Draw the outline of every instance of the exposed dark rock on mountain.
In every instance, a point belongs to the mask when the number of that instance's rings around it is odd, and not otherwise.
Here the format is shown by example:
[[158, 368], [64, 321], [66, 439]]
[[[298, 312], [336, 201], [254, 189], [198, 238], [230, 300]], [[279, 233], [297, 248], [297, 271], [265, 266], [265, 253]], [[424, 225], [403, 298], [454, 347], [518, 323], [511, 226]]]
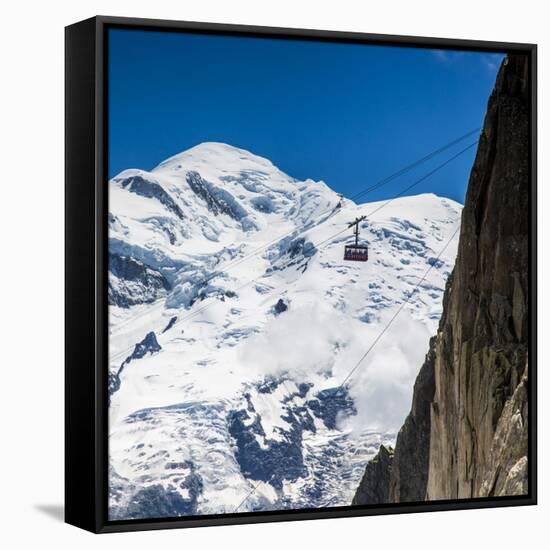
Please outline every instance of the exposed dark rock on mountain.
[[120, 307], [127, 308], [133, 305], [153, 302], [172, 288], [168, 280], [158, 271], [132, 257], [110, 253], [109, 258], [109, 270], [110, 274], [108, 288], [108, 305], [116, 305]]
[[217, 187], [210, 182], [201, 177], [199, 173], [195, 171], [189, 171], [186, 178], [187, 182], [194, 193], [205, 201], [209, 210], [215, 215], [226, 214], [235, 220], [240, 222], [244, 230], [256, 229], [255, 224], [248, 219], [248, 213], [229, 192], [224, 189]]
[[273, 307], [272, 310], [274, 314], [274, 315], [278, 315], [288, 310], [288, 303], [284, 301], [281, 297]]
[[155, 198], [181, 219], [184, 219], [184, 215], [180, 208], [163, 188], [157, 183], [153, 181], [150, 181], [141, 176], [133, 176], [122, 180], [121, 185], [126, 188], [127, 188], [132, 192], [144, 197]]
[[526, 56], [512, 55], [503, 62], [490, 100], [469, 183], [463, 214], [456, 265], [445, 291], [442, 316], [437, 334], [430, 342], [430, 349], [416, 381], [411, 411], [399, 433], [393, 460], [387, 460], [385, 448], [368, 466], [353, 502], [359, 504], [378, 502], [399, 502], [524, 494], [527, 490], [527, 425], [528, 268], [529, 154], [528, 62]]
[[[353, 402], [346, 389], [332, 388], [319, 392], [303, 404], [296, 403], [295, 398], [305, 399], [312, 386], [308, 384], [300, 384], [295, 391], [284, 397], [284, 414], [280, 417], [288, 427], [275, 427], [271, 435], [266, 434], [263, 424], [264, 420], [255, 408], [249, 394], [245, 394], [246, 406], [240, 409], [231, 411], [228, 416], [229, 431], [235, 442], [235, 456], [245, 478], [267, 482], [278, 490], [282, 489], [285, 480], [294, 481], [307, 475], [307, 467], [304, 460], [304, 450], [302, 442], [306, 432], [317, 433], [314, 417], [322, 421], [326, 427], [332, 430], [336, 429], [338, 420], [356, 414]], [[283, 379], [269, 378], [257, 387], [259, 394], [271, 394], [282, 386], [286, 389]], [[319, 498], [323, 489], [315, 486], [310, 488], [312, 498]], [[327, 455], [331, 457], [330, 450]]]
[[[195, 466], [192, 462], [186, 461], [182, 463], [170, 463], [166, 465], [167, 472], [162, 481], [167, 481], [166, 485], [158, 484], [144, 486], [134, 485], [111, 469], [109, 490], [112, 500], [117, 503], [111, 510], [111, 519], [144, 519], [158, 517], [174, 517], [194, 514], [197, 510], [197, 501], [203, 491], [203, 483], [201, 478], [195, 471]], [[176, 485], [186, 491], [187, 498], [183, 498], [180, 492], [176, 490]]]
[[[301, 418], [288, 406], [284, 419], [291, 427], [286, 431], [279, 430], [279, 439], [268, 439], [262, 425], [261, 418], [249, 399], [248, 408], [235, 411], [231, 411], [229, 415], [229, 432], [236, 442], [236, 458], [245, 477], [270, 483], [278, 490], [282, 489], [284, 480], [295, 480], [305, 474], [304, 458], [302, 451], [302, 439], [304, 429], [308, 429], [303, 423]], [[266, 444], [262, 446], [258, 441], [264, 439]]]
[[156, 338], [155, 333], [151, 331], [146, 335], [142, 341], [136, 344], [133, 352], [130, 356], [126, 358], [122, 365], [123, 366], [133, 360], [142, 358], [148, 353], [154, 353], [159, 351], [162, 349]]
[[155, 332], [149, 332], [144, 338], [143, 340], [136, 344], [132, 353], [125, 359], [116, 373], [109, 375], [108, 386], [108, 390], [109, 396], [111, 396], [120, 389], [121, 380], [120, 376], [126, 365], [133, 360], [143, 358], [148, 353], [156, 353], [162, 349], [156, 338]]
[[161, 334], [163, 334], [172, 328], [177, 320], [177, 316], [172, 316], [167, 324], [163, 330], [162, 330]]
[[321, 391], [316, 394], [315, 398], [306, 403], [316, 417], [322, 420], [326, 427], [330, 429], [335, 429], [340, 418], [344, 416], [354, 416], [357, 412], [353, 400], [349, 394], [347, 388], [343, 387], [329, 388]]
[[352, 502], [352, 505], [361, 504], [375, 504], [388, 502], [389, 494], [390, 481], [394, 459], [394, 452], [392, 448], [387, 448], [382, 444], [375, 458], [368, 463], [366, 468], [358, 490]]

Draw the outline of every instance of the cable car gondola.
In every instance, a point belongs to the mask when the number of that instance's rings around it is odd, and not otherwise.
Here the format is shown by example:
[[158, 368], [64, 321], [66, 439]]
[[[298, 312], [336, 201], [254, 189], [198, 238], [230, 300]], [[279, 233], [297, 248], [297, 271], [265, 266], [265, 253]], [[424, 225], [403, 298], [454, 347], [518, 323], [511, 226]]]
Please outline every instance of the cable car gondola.
[[349, 223], [348, 228], [355, 226], [355, 243], [352, 245], [345, 245], [344, 256], [344, 261], [359, 261], [364, 262], [368, 261], [368, 246], [359, 244], [359, 223], [364, 220], [367, 216], [363, 216], [358, 218], [353, 222]]

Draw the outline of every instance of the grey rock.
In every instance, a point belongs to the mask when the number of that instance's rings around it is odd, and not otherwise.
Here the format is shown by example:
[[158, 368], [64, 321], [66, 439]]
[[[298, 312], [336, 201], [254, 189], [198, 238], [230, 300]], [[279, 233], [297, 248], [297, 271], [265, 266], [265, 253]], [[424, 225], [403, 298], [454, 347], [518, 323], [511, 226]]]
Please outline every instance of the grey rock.
[[181, 219], [184, 220], [184, 215], [180, 208], [166, 191], [159, 184], [154, 181], [151, 181], [141, 176], [132, 176], [121, 181], [121, 186], [134, 193], [149, 198], [155, 198], [169, 210]]
[[366, 505], [373, 504], [388, 503], [390, 495], [389, 493], [390, 481], [394, 459], [394, 453], [391, 447], [387, 449], [385, 446], [381, 445], [376, 456], [368, 463], [358, 489], [352, 501], [352, 505]]
[[119, 254], [109, 253], [109, 262], [108, 303], [124, 308], [143, 303], [151, 303], [167, 293], [172, 287], [170, 283], [162, 273], [148, 265], [135, 258]]

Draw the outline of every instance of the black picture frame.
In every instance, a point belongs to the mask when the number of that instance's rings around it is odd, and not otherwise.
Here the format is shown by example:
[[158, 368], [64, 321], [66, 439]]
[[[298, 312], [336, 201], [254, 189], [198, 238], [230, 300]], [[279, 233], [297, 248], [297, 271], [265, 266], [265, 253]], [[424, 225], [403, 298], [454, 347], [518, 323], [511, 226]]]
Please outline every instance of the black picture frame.
[[[537, 503], [537, 258], [537, 205], [536, 192], [537, 165], [537, 46], [526, 44], [310, 30], [97, 16], [65, 28], [66, 58], [66, 89], [65, 212], [66, 228], [65, 281], [65, 430], [66, 438], [65, 461], [65, 518], [68, 523], [96, 533], [235, 524], [471, 509], [508, 506], [532, 505]], [[531, 109], [530, 114], [530, 188], [529, 343], [529, 492], [527, 496], [471, 499], [368, 506], [350, 506], [326, 509], [259, 512], [145, 520], [108, 521], [107, 510], [108, 459], [107, 454], [107, 336], [107, 196], [105, 184], [107, 180], [107, 29], [115, 28], [163, 31], [190, 31], [209, 34], [339, 42], [496, 52], [524, 53], [529, 57]]]

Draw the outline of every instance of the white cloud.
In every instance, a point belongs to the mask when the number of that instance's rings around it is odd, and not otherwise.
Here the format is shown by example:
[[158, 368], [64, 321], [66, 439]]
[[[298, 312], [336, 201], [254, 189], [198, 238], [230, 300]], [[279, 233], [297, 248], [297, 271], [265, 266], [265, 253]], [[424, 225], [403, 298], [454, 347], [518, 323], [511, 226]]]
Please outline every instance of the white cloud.
[[439, 62], [445, 64], [454, 64], [466, 56], [474, 56], [484, 68], [486, 68], [489, 72], [494, 73], [497, 71], [504, 56], [504, 54], [498, 53], [474, 52], [459, 51], [455, 50], [433, 49], [435, 50], [430, 50], [434, 58]]
[[[361, 430], [366, 427], [381, 430], [398, 430], [410, 409], [414, 382], [428, 350], [429, 339], [432, 335], [426, 325], [414, 321], [407, 310], [403, 310], [357, 370], [349, 382], [350, 392], [356, 404], [358, 414], [350, 419], [352, 427]], [[372, 334], [363, 344], [370, 344], [373, 340]]]
[[436, 50], [431, 50], [432, 53], [437, 60], [446, 63], [452, 63], [463, 56], [466, 52], [462, 51], [450, 50], [434, 49]]
[[[286, 373], [297, 382], [314, 382], [316, 391], [342, 384], [363, 355], [380, 334], [380, 330], [389, 320], [394, 312], [389, 312], [374, 324], [365, 323], [344, 315], [335, 317], [334, 311], [326, 311], [326, 305], [316, 304], [294, 311], [290, 310], [269, 321], [262, 333], [250, 338], [243, 346], [240, 352], [240, 360], [245, 364], [248, 371], [253, 371], [262, 376], [277, 376]], [[369, 428], [380, 430], [398, 430], [409, 410], [414, 382], [427, 352], [429, 339], [432, 335], [428, 327], [413, 318], [405, 308], [365, 359], [346, 382], [359, 414], [347, 420], [348, 426], [359, 431]]]
[[270, 319], [261, 333], [248, 339], [240, 350], [240, 359], [250, 367], [258, 370], [262, 376], [275, 376], [287, 372], [297, 381], [306, 381], [312, 372], [330, 372], [334, 366], [337, 348], [349, 341], [352, 335], [348, 333], [347, 326], [351, 320], [343, 318], [335, 320], [333, 311], [325, 311], [325, 306], [316, 303], [293, 311], [291, 303], [290, 309], [282, 315]]

